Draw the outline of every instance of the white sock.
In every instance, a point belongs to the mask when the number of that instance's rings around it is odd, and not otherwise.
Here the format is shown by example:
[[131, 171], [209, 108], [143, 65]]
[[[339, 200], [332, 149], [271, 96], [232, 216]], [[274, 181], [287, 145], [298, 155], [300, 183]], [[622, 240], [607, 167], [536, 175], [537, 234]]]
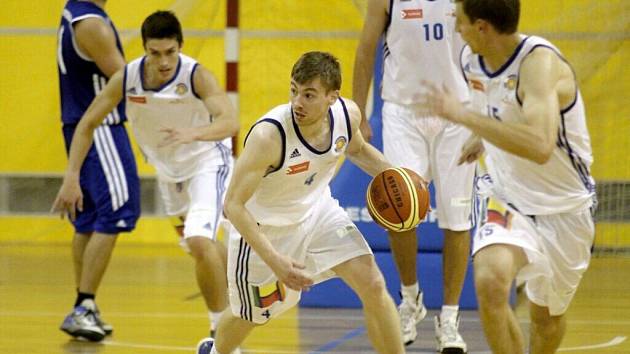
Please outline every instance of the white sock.
[[452, 318], [456, 318], [457, 314], [458, 314], [459, 306], [457, 305], [443, 305], [441, 310], [440, 317], [441, 320]]
[[216, 330], [218, 325], [219, 320], [222, 313], [222, 311], [220, 312], [214, 312], [210, 311], [208, 312], [210, 323], [210, 330]]
[[418, 282], [416, 282], [412, 285], [407, 286], [402, 284], [401, 285], [401, 292], [403, 300], [403, 301], [407, 301], [415, 304], [416, 302], [417, 296], [420, 291]]

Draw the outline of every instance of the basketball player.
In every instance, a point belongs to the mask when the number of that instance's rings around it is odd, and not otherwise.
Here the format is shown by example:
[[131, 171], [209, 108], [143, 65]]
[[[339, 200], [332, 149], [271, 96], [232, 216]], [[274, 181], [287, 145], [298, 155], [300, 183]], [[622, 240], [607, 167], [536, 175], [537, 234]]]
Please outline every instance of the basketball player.
[[70, 151], [70, 160], [67, 174], [54, 206], [55, 210], [66, 210], [72, 213], [82, 207], [82, 195], [76, 176], [85, 159], [94, 132], [111, 109], [124, 97], [127, 111], [137, 142], [148, 161], [156, 168], [161, 195], [168, 215], [185, 216], [184, 238], [195, 261], [196, 279], [207, 306], [216, 320], [227, 305], [226, 247], [216, 241], [217, 228], [222, 214], [222, 203], [233, 163], [231, 155], [231, 136], [237, 133], [239, 126], [234, 110], [228, 98], [211, 73], [193, 59], [180, 53], [183, 41], [180, 23], [172, 12], [157, 11], [144, 20], [141, 31], [146, 55], [133, 61], [115, 74], [90, 106], [77, 127]]
[[[466, 128], [434, 117], [427, 119], [419, 119], [426, 114], [426, 108], [420, 103], [424, 80], [449, 87], [460, 102], [468, 100], [466, 85], [458, 66], [458, 57], [464, 41], [455, 33], [454, 3], [448, 0], [427, 1], [423, 0], [400, 1], [370, 0], [360, 41], [355, 58], [353, 96], [362, 111], [361, 130], [369, 138], [372, 134], [365, 112], [368, 90], [372, 76], [375, 53], [379, 37], [384, 39], [384, 66], [381, 96], [384, 102], [382, 111], [383, 125], [383, 153], [394, 164], [412, 169], [428, 181], [433, 180], [436, 196], [438, 225], [444, 232], [443, 263], [443, 277], [444, 301], [439, 315], [434, 320], [438, 352], [460, 353], [467, 352], [466, 344], [458, 331], [459, 320], [458, 309], [470, 252], [471, 206], [472, 189], [475, 171], [475, 165], [457, 166], [457, 160], [463, 144], [471, 134]], [[390, 247], [400, 276], [402, 301], [399, 307], [404, 343], [410, 345], [417, 337], [416, 325], [426, 316], [417, 277], [416, 261], [418, 245], [415, 229], [404, 232], [389, 232]]]
[[230, 354], [248, 335], [253, 328], [275, 318], [298, 302], [301, 291], [332, 277], [340, 277], [356, 292], [363, 304], [368, 335], [373, 346], [380, 353], [404, 353], [395, 306], [386, 289], [384, 279], [364, 238], [331, 194], [329, 186], [338, 160], [344, 154], [367, 173], [373, 176], [391, 166], [380, 152], [364, 141], [359, 129], [360, 111], [354, 102], [340, 97], [341, 74], [338, 61], [330, 54], [322, 52], [308, 52], [301, 56], [291, 71], [290, 103], [278, 106], [267, 113], [252, 127], [246, 139], [244, 148], [236, 164], [233, 178], [227, 193], [225, 211], [237, 231], [230, 236], [228, 275], [231, 312], [226, 311], [221, 318], [215, 343], [210, 339], [203, 339], [198, 346], [198, 354]]
[[[595, 184], [589, 172], [592, 156], [583, 103], [572, 68], [556, 47], [543, 38], [516, 33], [521, 5], [518, 0], [457, 0], [456, 4], [457, 28], [468, 45], [462, 53], [462, 67], [470, 87], [472, 107], [467, 110], [450, 90], [432, 85], [427, 97], [433, 112], [452, 122], [464, 125], [483, 140], [472, 139], [462, 153], [461, 162], [475, 160], [484, 146], [489, 175], [481, 179], [483, 189], [488, 189], [505, 210], [494, 211], [495, 218], [491, 219], [476, 232], [473, 247], [476, 286], [483, 329], [493, 353], [554, 353], [561, 343], [566, 326], [564, 315], [590, 260], [590, 250], [594, 235], [594, 226], [591, 213], [595, 206]], [[530, 303], [531, 318], [529, 351], [525, 350], [523, 335], [518, 322], [508, 303], [511, 283], [515, 280], [526, 281], [525, 290]]]
[[[126, 120], [123, 102], [117, 99], [103, 115], [94, 130], [94, 144], [85, 145], [85, 163], [76, 167], [66, 175], [66, 179], [74, 184], [77, 192], [85, 196], [80, 211], [71, 210], [70, 217], [75, 229], [72, 245], [72, 252], [77, 295], [73, 310], [64, 320], [60, 328], [72, 336], [99, 341], [112, 332], [113, 328], [101, 319], [95, 301], [97, 291], [107, 267], [119, 233], [132, 231], [140, 214], [139, 183], [136, 165], [124, 124]], [[58, 33], [57, 59], [59, 76], [63, 131], [66, 149], [70, 149], [73, 135], [82, 116], [94, 98], [103, 88], [110, 77], [125, 65], [122, 49], [116, 29], [104, 9], [106, 0], [95, 1], [69, 1], [65, 4]]]

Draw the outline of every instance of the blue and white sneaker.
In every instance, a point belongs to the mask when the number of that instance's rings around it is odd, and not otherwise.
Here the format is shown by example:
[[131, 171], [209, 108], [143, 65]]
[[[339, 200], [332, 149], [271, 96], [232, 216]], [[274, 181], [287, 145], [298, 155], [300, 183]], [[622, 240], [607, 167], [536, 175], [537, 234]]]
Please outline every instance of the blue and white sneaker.
[[210, 354], [211, 351], [214, 345], [214, 338], [210, 337], [209, 337], [202, 339], [197, 345], [197, 349], [196, 353], [199, 354]]
[[95, 306], [93, 301], [84, 300], [79, 306], [75, 307], [71, 313], [66, 316], [60, 328], [63, 331], [76, 338], [81, 338], [96, 342], [103, 340], [106, 334], [102, 327], [98, 323], [95, 316]]

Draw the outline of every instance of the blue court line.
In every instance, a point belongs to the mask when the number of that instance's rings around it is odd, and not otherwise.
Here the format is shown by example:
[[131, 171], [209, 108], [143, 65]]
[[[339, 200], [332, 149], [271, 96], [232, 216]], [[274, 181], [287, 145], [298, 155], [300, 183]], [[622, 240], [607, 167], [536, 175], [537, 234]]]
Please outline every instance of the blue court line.
[[366, 330], [364, 326], [361, 326], [347, 333], [347, 334], [340, 338], [327, 343], [318, 348], [313, 351], [309, 352], [309, 354], [315, 354], [326, 353], [347, 341], [353, 338], [363, 334]]

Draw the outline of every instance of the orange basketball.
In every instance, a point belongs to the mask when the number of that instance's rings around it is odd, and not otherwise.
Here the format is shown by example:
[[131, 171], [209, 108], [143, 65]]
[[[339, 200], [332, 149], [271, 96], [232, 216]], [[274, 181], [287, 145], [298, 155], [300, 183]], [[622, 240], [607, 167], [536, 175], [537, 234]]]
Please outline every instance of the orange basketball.
[[373, 178], [368, 187], [366, 195], [368, 211], [375, 222], [388, 230], [400, 232], [409, 230], [414, 228], [424, 219], [429, 208], [429, 192], [426, 188], [421, 177], [413, 171], [406, 168], [391, 168], [382, 172]]

